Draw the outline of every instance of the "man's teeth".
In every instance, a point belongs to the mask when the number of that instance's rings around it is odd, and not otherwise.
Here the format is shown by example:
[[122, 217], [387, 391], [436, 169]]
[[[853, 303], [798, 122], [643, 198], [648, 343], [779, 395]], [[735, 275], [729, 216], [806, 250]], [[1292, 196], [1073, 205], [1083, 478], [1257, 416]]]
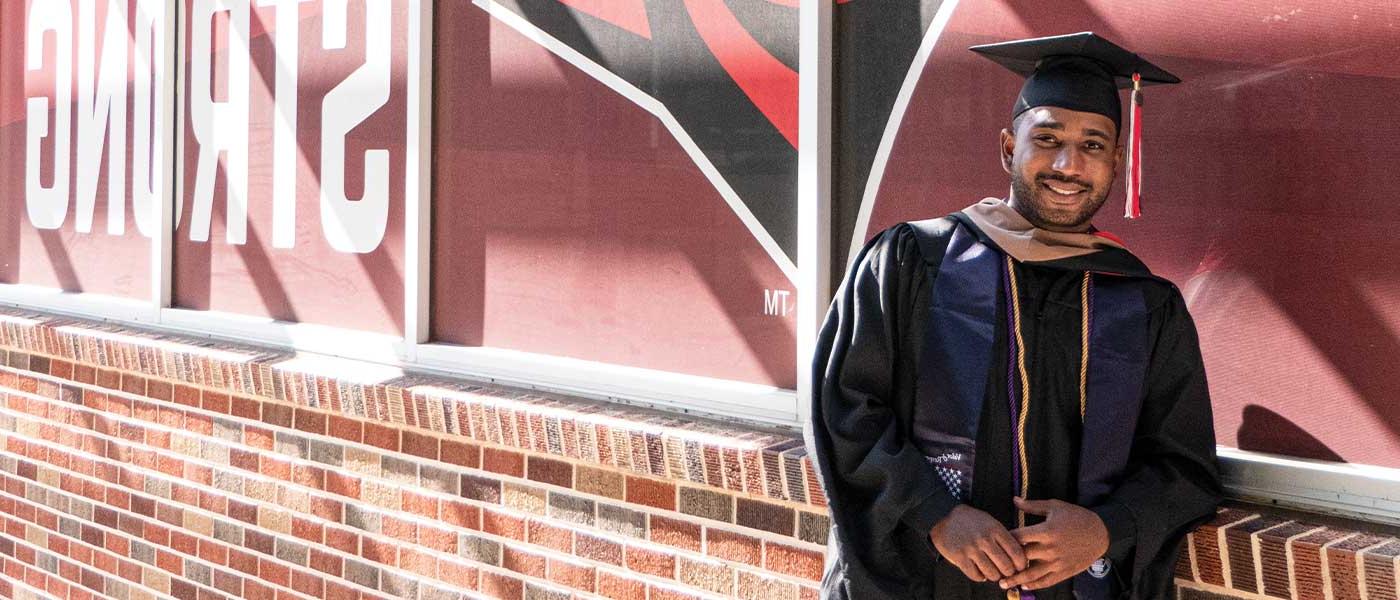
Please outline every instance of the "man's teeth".
[[1045, 187], [1060, 195], [1072, 195], [1082, 192], [1083, 188], [1076, 187], [1072, 188], [1062, 188], [1050, 183], [1045, 183]]

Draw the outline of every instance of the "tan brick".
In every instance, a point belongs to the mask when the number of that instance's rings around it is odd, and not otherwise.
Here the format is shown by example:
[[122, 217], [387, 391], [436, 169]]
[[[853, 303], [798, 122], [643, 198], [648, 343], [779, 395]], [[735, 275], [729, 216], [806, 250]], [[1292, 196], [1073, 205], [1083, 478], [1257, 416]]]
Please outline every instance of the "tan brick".
[[625, 499], [625, 477], [619, 472], [579, 465], [576, 469], [576, 476], [575, 489], [581, 492], [617, 499]]
[[737, 580], [738, 592], [737, 597], [743, 600], [797, 600], [798, 594], [797, 585], [749, 572], [740, 571]]
[[703, 561], [682, 557], [678, 561], [678, 579], [686, 585], [727, 596], [734, 594], [734, 585], [735, 575], [734, 570], [722, 562], [718, 561]]

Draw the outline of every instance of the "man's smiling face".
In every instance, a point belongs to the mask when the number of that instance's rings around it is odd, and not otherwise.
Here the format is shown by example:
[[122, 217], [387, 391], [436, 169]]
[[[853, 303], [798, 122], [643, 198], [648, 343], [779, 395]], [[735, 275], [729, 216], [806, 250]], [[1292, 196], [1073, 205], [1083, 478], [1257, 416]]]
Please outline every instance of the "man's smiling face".
[[1007, 203], [1036, 226], [1051, 231], [1086, 231], [1093, 217], [1105, 201], [1115, 178], [1121, 155], [1116, 142], [1117, 130], [1112, 120], [1104, 115], [1055, 107], [1036, 107], [1021, 114], [1012, 125], [1014, 130], [1001, 130], [1002, 165], [1011, 177], [1011, 195]]

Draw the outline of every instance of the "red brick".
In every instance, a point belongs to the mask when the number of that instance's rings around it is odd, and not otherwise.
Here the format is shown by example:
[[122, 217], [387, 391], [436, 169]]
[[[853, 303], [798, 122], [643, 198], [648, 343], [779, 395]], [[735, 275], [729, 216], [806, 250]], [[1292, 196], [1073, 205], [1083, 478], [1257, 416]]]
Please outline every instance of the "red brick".
[[483, 450], [482, 469], [489, 471], [519, 477], [524, 477], [524, 456], [518, 452], [488, 447]]
[[230, 411], [232, 415], [253, 420], [261, 420], [261, 402], [247, 397], [236, 396], [231, 398], [231, 404]]
[[333, 580], [328, 580], [325, 584], [325, 593], [324, 598], [337, 599], [346, 599], [357, 598], [358, 594], [355, 589], [349, 586]]
[[435, 460], [439, 459], [439, 438], [407, 430], [402, 430], [401, 448], [403, 452], [416, 456]]
[[455, 554], [457, 550], [457, 535], [449, 529], [424, 524], [419, 526], [418, 537], [418, 543], [427, 548], [451, 554]]
[[255, 576], [257, 575], [257, 568], [258, 558], [251, 553], [236, 549], [229, 550], [229, 557], [228, 566], [238, 571]]
[[319, 598], [324, 597], [324, 578], [313, 574], [300, 570], [292, 574], [291, 588], [296, 591], [314, 598]]
[[243, 598], [250, 600], [274, 600], [276, 597], [276, 592], [272, 587], [253, 579], [245, 579], [244, 586]]
[[439, 571], [438, 578], [451, 585], [468, 590], [475, 590], [478, 586], [479, 570], [472, 566], [444, 560], [438, 564]]
[[343, 572], [343, 559], [338, 556], [313, 547], [309, 552], [308, 565], [315, 570], [325, 573], [337, 578], [342, 576]]
[[203, 392], [201, 400], [201, 407], [205, 409], [223, 414], [230, 413], [230, 400], [229, 395], [206, 390]]
[[292, 468], [292, 477], [291, 481], [298, 484], [316, 489], [323, 489], [325, 485], [325, 476], [326, 472], [323, 468], [309, 465], [295, 464]]
[[701, 527], [694, 523], [653, 515], [650, 519], [650, 539], [656, 542], [698, 552], [701, 546]]
[[676, 508], [676, 486], [672, 483], [640, 477], [628, 476], [626, 482], [626, 502], [674, 511]]
[[824, 556], [819, 552], [768, 542], [766, 545], [765, 566], [768, 570], [814, 581], [820, 581], [822, 575]]
[[548, 562], [548, 580], [575, 589], [593, 593], [595, 588], [597, 571], [595, 567], [551, 558]]
[[173, 574], [180, 575], [183, 570], [183, 561], [178, 554], [157, 549], [156, 552], [156, 566], [161, 569]]
[[318, 522], [296, 516], [291, 517], [291, 524], [292, 534], [296, 537], [309, 541], [318, 543], [322, 543], [324, 534], [324, 526]]
[[441, 506], [441, 519], [448, 524], [473, 529], [481, 529], [481, 509], [465, 502], [455, 501], [444, 501]]
[[361, 541], [362, 550], [360, 555], [369, 560], [392, 566], [397, 566], [397, 546], [381, 541], [367, 537], [363, 537]]
[[523, 596], [524, 582], [518, 578], [492, 572], [480, 572], [480, 591], [488, 597], [506, 600], [520, 600]]
[[359, 537], [357, 533], [351, 530], [339, 527], [332, 526], [326, 528], [325, 535], [325, 545], [350, 554], [359, 554]]
[[406, 488], [402, 493], [402, 510], [432, 519], [438, 519], [438, 515], [439, 499]]
[[566, 553], [573, 553], [573, 532], [569, 529], [551, 525], [532, 519], [527, 523], [529, 543]]
[[481, 448], [475, 444], [453, 440], [443, 439], [441, 443], [441, 459], [446, 462], [472, 468], [480, 468], [481, 454]]
[[502, 557], [502, 567], [533, 577], [544, 578], [546, 569], [546, 560], [544, 556], [509, 547], [504, 547]]
[[313, 497], [311, 500], [311, 510], [312, 514], [320, 518], [335, 522], [339, 522], [342, 518], [344, 503], [333, 498]]
[[200, 399], [201, 393], [199, 389], [186, 385], [176, 385], [174, 389], [174, 402], [187, 406], [196, 407], [200, 406]]
[[272, 450], [274, 447], [274, 433], [270, 430], [249, 425], [244, 427], [244, 443], [249, 446], [260, 449], [267, 450]]
[[535, 481], [563, 487], [573, 487], [573, 468], [571, 463], [537, 456], [530, 456], [528, 460], [528, 478]]
[[260, 473], [269, 477], [288, 482], [291, 478], [292, 465], [288, 460], [265, 455], [260, 457]]
[[[149, 402], [139, 400], [132, 403], [133, 416], [140, 420], [148, 422], [156, 422], [158, 413], [158, 408], [156, 404]], [[56, 420], [61, 420], [60, 415], [55, 413], [60, 407], [53, 407], [50, 412], [50, 418]]]
[[381, 424], [368, 422], [363, 424], [364, 429], [363, 436], [363, 443], [383, 449], [397, 452], [400, 448], [399, 443], [400, 439], [398, 430]]
[[142, 395], [146, 395], [146, 378], [130, 373], [126, 373], [121, 375], [121, 389], [126, 392], [131, 394]]
[[187, 414], [185, 421], [185, 425], [186, 429], [194, 433], [207, 436], [212, 435], [212, 417], [200, 414]]
[[269, 555], [273, 553], [275, 545], [275, 540], [271, 534], [251, 529], [246, 529], [244, 535], [244, 547], [248, 548], [256, 552]]
[[360, 494], [360, 478], [354, 475], [338, 471], [331, 470], [326, 473], [325, 491], [339, 495], [358, 499]]
[[262, 422], [266, 424], [278, 427], [292, 427], [294, 419], [294, 407], [275, 402], [264, 402], [262, 408]]
[[253, 472], [257, 472], [259, 465], [259, 456], [257, 453], [237, 447], [230, 448], [230, 465], [237, 469]]
[[675, 578], [675, 556], [666, 552], [628, 545], [625, 551], [626, 566], [631, 570], [663, 578]]
[[[1294, 540], [1291, 544], [1294, 556], [1294, 573], [1295, 591], [1298, 598], [1322, 598], [1324, 594], [1325, 580], [1326, 575], [1321, 568], [1321, 547], [1348, 534], [1348, 532], [1332, 529], [1324, 529]], [[1199, 538], [1200, 531], [1192, 535]], [[1214, 530], [1212, 530], [1212, 539], [1214, 539]], [[1204, 567], [1200, 562], [1198, 558], [1198, 565]]]
[[[201, 539], [198, 543], [198, 556], [202, 559], [220, 565], [227, 565], [229, 557], [229, 549], [226, 545], [216, 542], [212, 542], [206, 539]], [[122, 555], [126, 555], [123, 551]]]
[[435, 577], [437, 569], [437, 559], [430, 554], [414, 548], [401, 548], [399, 558], [399, 567], [414, 573], [428, 577]]
[[[179, 600], [198, 600], [198, 590], [192, 582], [180, 579], [171, 579], [169, 583], [170, 585], [170, 595]], [[50, 593], [58, 594], [55, 590], [50, 589]]]
[[707, 542], [706, 551], [708, 555], [723, 559], [755, 566], [759, 566], [761, 557], [761, 543], [757, 538], [726, 531], [714, 529], [706, 529], [705, 535]]
[[417, 536], [417, 526], [415, 523], [388, 515], [384, 515], [381, 519], [381, 529], [383, 534], [406, 542], [412, 543], [416, 542]]
[[654, 585], [650, 586], [649, 597], [650, 600], [701, 600], [701, 596], [697, 594], [672, 588], [662, 587]]
[[330, 415], [328, 423], [329, 435], [342, 439], [358, 443], [363, 441], [364, 433], [364, 427], [362, 422], [357, 420], [338, 415]]
[[576, 547], [575, 554], [583, 558], [620, 566], [623, 562], [623, 548], [620, 543], [600, 537], [580, 532], [576, 537]]
[[309, 409], [301, 408], [296, 408], [294, 412], [294, 427], [299, 430], [310, 433], [319, 434], [325, 434], [327, 429], [327, 414]]
[[91, 384], [95, 382], [96, 371], [93, 366], [79, 363], [75, 365], [74, 370], [73, 379], [80, 383]]
[[483, 531], [489, 533], [522, 541], [526, 540], [525, 529], [525, 522], [523, 518], [513, 516], [487, 509], [482, 514]]
[[646, 598], [647, 591], [645, 583], [636, 579], [606, 571], [599, 571], [597, 575], [597, 594], [613, 600], [642, 600]]

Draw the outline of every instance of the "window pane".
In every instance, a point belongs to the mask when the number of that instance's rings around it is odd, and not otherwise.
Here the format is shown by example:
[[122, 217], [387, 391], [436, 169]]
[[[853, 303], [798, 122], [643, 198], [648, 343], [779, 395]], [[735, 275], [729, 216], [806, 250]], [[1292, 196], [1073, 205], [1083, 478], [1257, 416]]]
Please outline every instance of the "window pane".
[[150, 56], [163, 54], [163, 37], [168, 18], [155, 3], [133, 0], [93, 2], [31, 0], [0, 3], [0, 109], [0, 223], [0, 282], [29, 284], [139, 299], [150, 298], [150, 237], [155, 233], [156, 201], [167, 196], [169, 170], [161, 165], [166, 117], [155, 112], [164, 109]]
[[187, 10], [183, 190], [175, 239], [174, 303], [179, 307], [222, 311], [395, 334], [402, 333], [407, 54], [409, 13], [407, 2], [286, 2], [262, 8], [245, 1], [225, 3], [239, 8], [221, 11], [213, 1], [193, 0], [184, 2]]
[[767, 3], [673, 3], [663, 11], [642, 2], [519, 1], [514, 9], [496, 18], [470, 3], [437, 13], [434, 239], [433, 338], [446, 343], [504, 348], [793, 388], [795, 289], [785, 269], [795, 252], [796, 118], [796, 8]]

